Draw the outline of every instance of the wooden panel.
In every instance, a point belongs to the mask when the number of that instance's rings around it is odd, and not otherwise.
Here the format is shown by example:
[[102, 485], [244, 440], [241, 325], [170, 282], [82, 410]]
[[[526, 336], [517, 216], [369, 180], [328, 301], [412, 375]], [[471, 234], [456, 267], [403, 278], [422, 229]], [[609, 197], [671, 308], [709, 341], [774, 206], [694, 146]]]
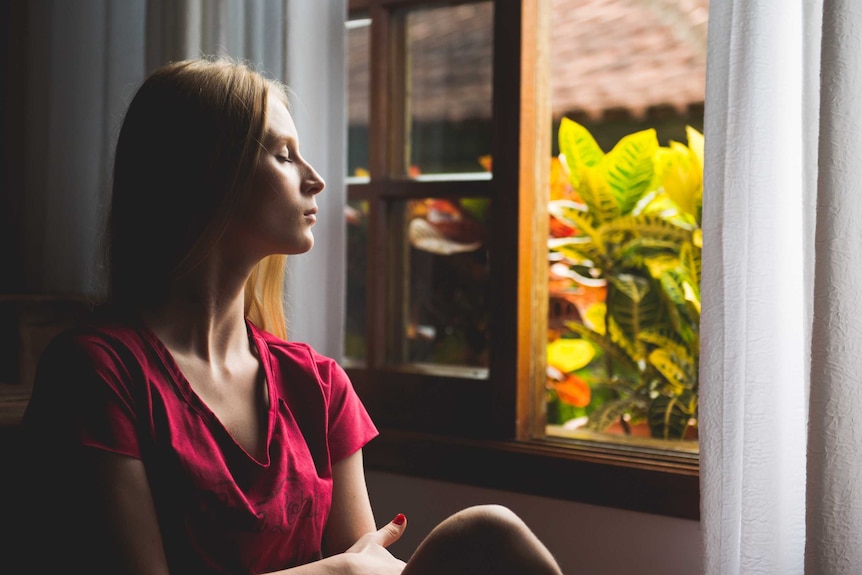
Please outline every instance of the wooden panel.
[[524, 0], [522, 7], [522, 55], [520, 160], [520, 196], [522, 200], [520, 215], [519, 260], [524, 261], [524, 273], [519, 274], [518, 296], [519, 300], [518, 337], [519, 361], [517, 388], [517, 439], [528, 439], [544, 436], [546, 406], [545, 393], [548, 302], [548, 252], [546, 239], [548, 235], [549, 175], [551, 152], [550, 51], [550, 0]]
[[368, 468], [378, 470], [484, 487], [686, 519], [699, 520], [699, 482], [696, 462], [684, 459], [653, 459], [617, 453], [607, 449], [591, 450], [545, 442], [495, 441], [439, 437], [434, 435], [383, 429], [380, 436], [364, 447], [364, 458]]
[[381, 427], [438, 434], [442, 436], [491, 437], [493, 428], [491, 419], [493, 411], [486, 407], [495, 383], [488, 380], [462, 378], [413, 373], [393, 369], [385, 370], [347, 369], [355, 388], [376, 424]]

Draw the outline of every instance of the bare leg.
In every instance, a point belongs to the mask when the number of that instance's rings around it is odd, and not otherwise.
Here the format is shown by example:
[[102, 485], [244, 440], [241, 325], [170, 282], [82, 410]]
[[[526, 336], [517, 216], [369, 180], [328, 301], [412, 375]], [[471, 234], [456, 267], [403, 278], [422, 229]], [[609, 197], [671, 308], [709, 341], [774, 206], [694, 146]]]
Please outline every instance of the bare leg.
[[407, 563], [402, 575], [562, 575], [560, 568], [549, 551], [518, 516], [505, 507], [497, 505], [482, 505], [467, 508], [451, 516], [439, 524], [418, 547]]

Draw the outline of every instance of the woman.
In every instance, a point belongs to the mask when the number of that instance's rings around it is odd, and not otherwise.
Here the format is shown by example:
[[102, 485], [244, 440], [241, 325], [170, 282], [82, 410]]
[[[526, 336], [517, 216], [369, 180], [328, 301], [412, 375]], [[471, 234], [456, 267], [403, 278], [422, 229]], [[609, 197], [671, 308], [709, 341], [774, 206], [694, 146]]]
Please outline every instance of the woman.
[[406, 564], [385, 550], [407, 527], [403, 514], [377, 530], [366, 490], [361, 448], [378, 433], [340, 366], [304, 344], [286, 341], [281, 290], [286, 257], [312, 249], [317, 197], [325, 182], [302, 157], [284, 87], [236, 62], [203, 59], [172, 63], [149, 76], [129, 105], [117, 142], [109, 227], [109, 301], [86, 323], [57, 337], [43, 355], [23, 426], [28, 443], [27, 511], [39, 551], [26, 559], [31, 572], [45, 572], [48, 564], [114, 573], [278, 573], [305, 574], [560, 573], [550, 553], [515, 515], [500, 506], [479, 506], [455, 514], [433, 530]]

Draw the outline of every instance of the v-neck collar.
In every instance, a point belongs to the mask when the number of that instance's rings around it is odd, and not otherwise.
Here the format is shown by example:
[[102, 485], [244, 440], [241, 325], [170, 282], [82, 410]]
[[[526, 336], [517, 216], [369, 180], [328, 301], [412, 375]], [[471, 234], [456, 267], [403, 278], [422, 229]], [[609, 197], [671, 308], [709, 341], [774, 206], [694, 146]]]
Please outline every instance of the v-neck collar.
[[239, 450], [255, 463], [263, 467], [270, 466], [270, 447], [275, 421], [274, 412], [277, 407], [278, 399], [273, 383], [274, 381], [271, 360], [267, 345], [256, 326], [246, 319], [245, 321], [249, 340], [253, 344], [263, 370], [268, 399], [266, 432], [264, 457], [262, 461], [251, 454], [237, 441], [216, 415], [194, 390], [169, 349], [148, 325], [140, 319], [138, 327], [139, 332], [157, 354], [180, 395], [191, 408], [195, 410], [213, 431], [224, 433]]

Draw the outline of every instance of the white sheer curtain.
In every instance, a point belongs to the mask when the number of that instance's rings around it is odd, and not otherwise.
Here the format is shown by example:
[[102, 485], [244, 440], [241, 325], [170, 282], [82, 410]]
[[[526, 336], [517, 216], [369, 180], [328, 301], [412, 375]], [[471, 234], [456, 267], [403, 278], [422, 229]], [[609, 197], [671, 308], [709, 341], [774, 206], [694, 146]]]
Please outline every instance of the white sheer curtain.
[[315, 228], [316, 248], [307, 256], [289, 260], [288, 307], [290, 337], [307, 341], [324, 353], [337, 357], [341, 355], [345, 256], [343, 208], [346, 193], [344, 183], [344, 27], [346, 0], [112, 0], [27, 0], [27, 43], [26, 49], [28, 110], [26, 122], [26, 190], [21, 201], [23, 284], [35, 292], [93, 294], [102, 289], [98, 251], [111, 165], [112, 149], [126, 105], [145, 74], [168, 61], [204, 55], [225, 54], [252, 63], [271, 76], [285, 81], [297, 95], [292, 105], [305, 155], [327, 180], [327, 190], [317, 199], [322, 212]]
[[344, 214], [346, 199], [346, 91], [345, 22], [347, 14], [346, 0], [323, 1], [291, 0], [288, 7], [287, 32], [289, 47], [287, 55], [288, 83], [295, 94], [291, 111], [297, 126], [303, 153], [327, 181], [326, 190], [316, 197], [320, 210], [318, 221], [314, 228], [315, 246], [309, 253], [289, 258], [286, 290], [288, 297], [287, 311], [288, 330], [291, 338], [308, 342], [324, 353], [339, 359], [343, 354], [346, 281], [346, 228]]
[[56, 293], [92, 294], [100, 288], [97, 253], [110, 166], [110, 147], [127, 99], [144, 74], [142, 50], [144, 43], [144, 1], [96, 0], [85, 2], [34, 0], [27, 3], [26, 22], [26, 53], [14, 55], [26, 61], [27, 79], [21, 89], [26, 91], [27, 108], [21, 141], [25, 147], [24, 186], [21, 205], [21, 244], [24, 284], [33, 291]]
[[862, 297], [862, 132], [862, 7], [857, 0], [824, 0], [821, 75], [819, 166], [817, 204], [816, 258], [813, 309], [814, 314], [808, 453], [808, 499], [806, 557], [806, 572], [821, 574], [862, 573], [862, 419]]
[[761, 573], [862, 574], [862, 463], [858, 454], [862, 433], [862, 333], [860, 281], [862, 277], [862, 138], [860, 134], [862, 79], [862, 17], [857, 0], [711, 0], [705, 126], [706, 158], [705, 164], [701, 397], [701, 476], [705, 574], [713, 575]]

